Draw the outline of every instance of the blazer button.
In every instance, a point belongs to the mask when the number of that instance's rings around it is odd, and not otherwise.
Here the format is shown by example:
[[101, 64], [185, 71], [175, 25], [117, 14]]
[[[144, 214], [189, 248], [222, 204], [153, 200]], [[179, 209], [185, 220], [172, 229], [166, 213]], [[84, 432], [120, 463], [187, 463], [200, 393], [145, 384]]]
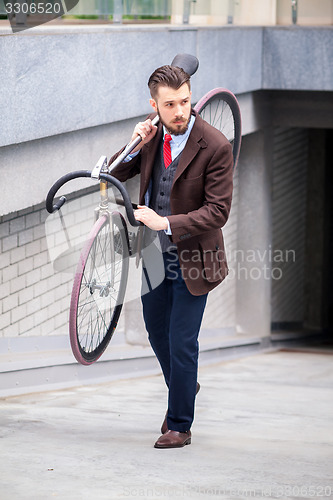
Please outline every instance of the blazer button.
[[217, 249], [215, 250], [219, 250], [219, 246], [217, 244], [215, 248]]
[[164, 196], [164, 192], [160, 192], [160, 195], [163, 196]]

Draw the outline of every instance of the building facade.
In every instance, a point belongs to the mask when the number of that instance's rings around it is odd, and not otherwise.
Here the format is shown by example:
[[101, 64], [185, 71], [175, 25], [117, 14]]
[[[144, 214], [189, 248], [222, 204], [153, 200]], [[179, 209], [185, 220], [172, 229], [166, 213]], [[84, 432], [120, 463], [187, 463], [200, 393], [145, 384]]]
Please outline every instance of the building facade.
[[[149, 112], [147, 79], [156, 66], [169, 63], [178, 52], [194, 53], [201, 63], [192, 80], [194, 102], [214, 87], [226, 87], [236, 94], [242, 111], [243, 133], [241, 155], [235, 175], [234, 197], [230, 218], [224, 231], [230, 272], [225, 282], [210, 294], [201, 334], [201, 356], [203, 361], [219, 356], [226, 349], [268, 346], [283, 339], [331, 329], [332, 294], [330, 290], [332, 239], [332, 222], [329, 190], [332, 184], [333, 73], [332, 26], [252, 26], [176, 24], [166, 25], [46, 25], [13, 35], [7, 27], [0, 29], [1, 105], [2, 115], [0, 141], [1, 196], [0, 201], [0, 307], [2, 394], [27, 391], [34, 387], [62, 386], [120, 376], [134, 370], [146, 373], [157, 369], [143, 327], [139, 297], [140, 275], [133, 274], [114, 344], [98, 363], [88, 368], [77, 365], [71, 355], [68, 338], [68, 313], [73, 273], [56, 265], [57, 258], [68, 245], [58, 216], [48, 215], [45, 209], [45, 197], [51, 185], [62, 175], [72, 170], [91, 169], [103, 153], [109, 157], [129, 140], [134, 125]], [[63, 218], [72, 238], [83, 242], [92, 223], [96, 196], [90, 181], [66, 185], [70, 200], [63, 208]], [[127, 187], [135, 203], [137, 195], [138, 180], [132, 180]]]

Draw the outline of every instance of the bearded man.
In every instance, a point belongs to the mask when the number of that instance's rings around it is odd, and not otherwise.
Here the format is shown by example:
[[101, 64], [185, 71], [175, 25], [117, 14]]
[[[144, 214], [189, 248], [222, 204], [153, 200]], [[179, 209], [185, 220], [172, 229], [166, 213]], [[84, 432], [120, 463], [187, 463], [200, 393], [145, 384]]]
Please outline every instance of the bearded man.
[[[135, 218], [153, 231], [157, 230], [163, 254], [164, 278], [161, 284], [142, 296], [143, 314], [150, 343], [160, 364], [168, 390], [168, 408], [161, 430], [162, 434], [155, 443], [155, 448], [179, 448], [191, 443], [191, 426], [194, 418], [195, 398], [200, 386], [197, 381], [198, 361], [198, 337], [208, 293], [223, 281], [228, 272], [221, 229], [227, 221], [231, 205], [233, 185], [233, 159], [231, 145], [224, 135], [202, 119], [191, 107], [190, 77], [181, 67], [163, 66], [154, 71], [148, 82], [151, 95], [150, 103], [155, 112], [145, 121], [137, 124], [132, 135], [132, 140], [141, 135], [142, 141], [127, 159], [111, 172], [122, 182], [140, 173], [140, 204], [135, 212]], [[158, 113], [160, 123], [155, 127], [151, 121]], [[120, 152], [110, 159], [111, 164]]]

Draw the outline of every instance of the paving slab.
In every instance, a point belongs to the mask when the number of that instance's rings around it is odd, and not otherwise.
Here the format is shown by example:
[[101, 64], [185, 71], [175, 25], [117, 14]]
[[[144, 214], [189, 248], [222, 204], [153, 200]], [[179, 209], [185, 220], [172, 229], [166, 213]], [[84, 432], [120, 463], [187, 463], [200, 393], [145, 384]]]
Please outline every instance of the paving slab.
[[153, 448], [166, 408], [167, 393], [161, 376], [153, 376], [0, 399], [0, 500], [46, 500], [57, 498], [66, 500], [146, 498], [155, 499], [188, 498], [192, 500], [212, 498], [234, 499], [253, 498], [280, 498], [284, 499], [333, 498], [333, 353], [319, 350], [269, 352], [232, 360], [201, 368], [199, 375], [201, 390], [197, 398], [192, 444], [181, 449], [159, 450]]

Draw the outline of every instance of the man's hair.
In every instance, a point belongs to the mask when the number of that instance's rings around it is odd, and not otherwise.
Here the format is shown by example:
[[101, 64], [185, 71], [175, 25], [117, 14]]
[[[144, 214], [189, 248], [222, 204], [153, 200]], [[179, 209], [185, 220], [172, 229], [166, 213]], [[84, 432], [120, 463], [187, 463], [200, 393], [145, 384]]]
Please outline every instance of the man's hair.
[[148, 81], [148, 85], [152, 98], [155, 99], [157, 95], [159, 86], [171, 87], [176, 90], [180, 88], [184, 83], [187, 83], [190, 90], [190, 75], [181, 68], [168, 65], [164, 65], [153, 72]]

